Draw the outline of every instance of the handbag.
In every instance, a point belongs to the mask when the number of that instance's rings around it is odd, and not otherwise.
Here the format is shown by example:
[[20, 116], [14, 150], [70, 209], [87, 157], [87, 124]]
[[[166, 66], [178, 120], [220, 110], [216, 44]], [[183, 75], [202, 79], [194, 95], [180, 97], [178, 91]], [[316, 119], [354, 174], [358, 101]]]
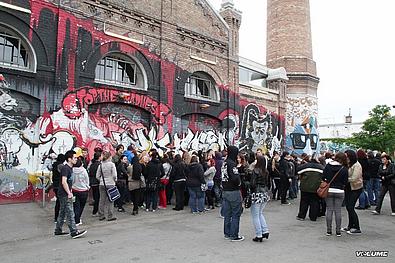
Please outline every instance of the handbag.
[[107, 196], [110, 202], [113, 202], [121, 197], [120, 193], [117, 187], [116, 186], [112, 186], [109, 188], [106, 186], [104, 177], [102, 169], [102, 165], [100, 164], [101, 175], [102, 177], [104, 186], [106, 190]]
[[252, 195], [250, 191], [248, 189], [247, 194], [247, 195], [245, 199], [244, 200], [244, 205], [246, 209], [250, 208], [252, 204]]
[[334, 176], [329, 183], [328, 183], [324, 181], [321, 182], [319, 188], [317, 190], [317, 195], [321, 198], [327, 198], [329, 190], [330, 185], [337, 176], [339, 173], [343, 168], [343, 166]]

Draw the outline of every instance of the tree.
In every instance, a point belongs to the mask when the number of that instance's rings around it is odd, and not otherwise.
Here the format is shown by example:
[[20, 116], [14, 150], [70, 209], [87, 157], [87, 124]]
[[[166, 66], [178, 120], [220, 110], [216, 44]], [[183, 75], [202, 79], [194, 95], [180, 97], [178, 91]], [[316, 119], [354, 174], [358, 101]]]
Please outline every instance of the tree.
[[384, 151], [388, 153], [393, 153], [395, 150], [395, 116], [391, 116], [391, 108], [385, 105], [376, 105], [369, 113], [369, 118], [364, 122], [362, 127], [362, 131], [358, 133], [354, 133], [352, 137], [344, 140], [345, 142], [356, 147], [360, 148]]

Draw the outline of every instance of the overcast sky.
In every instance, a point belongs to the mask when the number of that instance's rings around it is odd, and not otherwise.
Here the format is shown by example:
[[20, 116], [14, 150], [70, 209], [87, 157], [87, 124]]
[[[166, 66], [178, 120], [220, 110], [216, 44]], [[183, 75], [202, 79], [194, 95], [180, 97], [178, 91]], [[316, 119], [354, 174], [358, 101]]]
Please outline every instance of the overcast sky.
[[[353, 122], [364, 121], [368, 116], [368, 111], [378, 104], [395, 105], [395, 84], [392, 78], [395, 74], [395, 0], [310, 0], [314, 59], [317, 64], [318, 75], [320, 82], [318, 90], [319, 104], [319, 124], [343, 122], [350, 107], [353, 117]], [[266, 60], [266, 0], [234, 0], [235, 5], [243, 14], [240, 36], [240, 55], [264, 64]], [[216, 8], [220, 8], [222, 0], [209, 0]]]

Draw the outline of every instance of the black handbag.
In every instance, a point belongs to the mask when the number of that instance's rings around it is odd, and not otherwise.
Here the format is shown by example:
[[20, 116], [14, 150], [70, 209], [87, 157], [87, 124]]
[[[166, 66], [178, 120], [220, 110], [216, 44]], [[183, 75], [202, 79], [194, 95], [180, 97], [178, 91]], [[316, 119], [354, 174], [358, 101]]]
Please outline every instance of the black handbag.
[[249, 188], [247, 191], [247, 195], [244, 200], [244, 207], [247, 209], [251, 207], [252, 203], [252, 194]]
[[117, 187], [118, 186], [112, 186], [109, 188], [106, 186], [104, 177], [102, 169], [102, 165], [100, 164], [101, 175], [102, 177], [104, 186], [106, 190], [107, 196], [110, 202], [113, 202], [121, 197], [120, 193]]

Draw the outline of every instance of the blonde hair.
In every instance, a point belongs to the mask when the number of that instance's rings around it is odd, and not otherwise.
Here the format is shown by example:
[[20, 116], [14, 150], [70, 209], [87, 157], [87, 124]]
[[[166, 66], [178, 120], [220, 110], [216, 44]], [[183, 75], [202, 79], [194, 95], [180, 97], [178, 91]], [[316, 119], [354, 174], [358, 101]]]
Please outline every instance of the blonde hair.
[[103, 157], [103, 161], [104, 161], [108, 160], [111, 156], [111, 153], [108, 151], [104, 151], [102, 155]]

